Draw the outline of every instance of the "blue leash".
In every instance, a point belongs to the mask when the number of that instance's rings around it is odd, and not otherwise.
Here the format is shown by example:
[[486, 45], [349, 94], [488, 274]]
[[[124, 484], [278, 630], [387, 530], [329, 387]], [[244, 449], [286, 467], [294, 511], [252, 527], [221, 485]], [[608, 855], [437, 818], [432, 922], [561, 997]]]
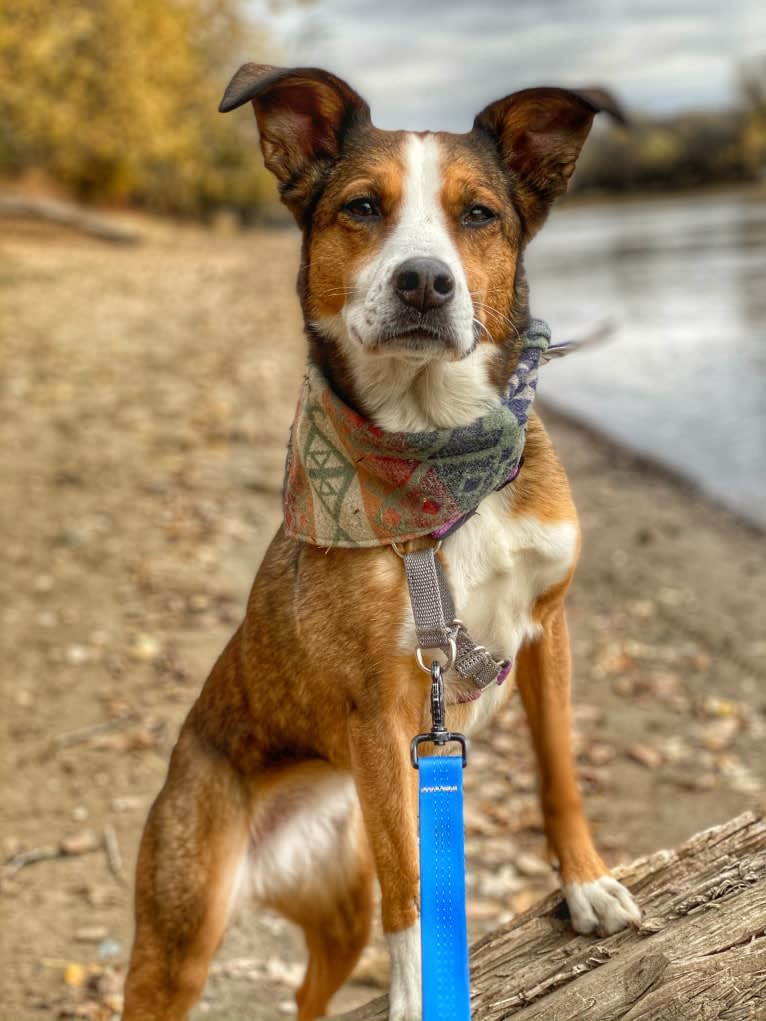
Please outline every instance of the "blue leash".
[[[412, 763], [419, 771], [419, 823], [423, 1021], [471, 1021], [466, 906], [463, 809], [463, 769], [466, 763], [466, 742], [463, 735], [449, 732], [444, 725], [444, 698], [442, 668], [435, 660], [431, 666], [432, 687], [431, 694], [432, 729], [430, 733], [416, 735], [411, 744]], [[441, 746], [455, 742], [461, 746], [461, 754], [418, 757], [419, 747], [426, 742]]]

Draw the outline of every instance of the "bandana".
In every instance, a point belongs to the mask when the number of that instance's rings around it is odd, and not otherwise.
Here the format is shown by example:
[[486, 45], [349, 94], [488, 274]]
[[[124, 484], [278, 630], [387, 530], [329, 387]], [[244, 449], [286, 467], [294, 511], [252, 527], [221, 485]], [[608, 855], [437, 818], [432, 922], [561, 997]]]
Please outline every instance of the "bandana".
[[285, 530], [289, 536], [320, 547], [373, 547], [435, 534], [440, 537], [475, 511], [484, 497], [509, 482], [518, 472], [525, 444], [529, 411], [535, 395], [538, 369], [548, 347], [551, 332], [544, 322], [532, 319], [510, 384], [496, 407], [466, 426], [422, 432], [389, 432], [378, 427], [345, 404], [333, 391], [316, 365], [309, 365], [291, 432], [287, 458], [284, 493]]

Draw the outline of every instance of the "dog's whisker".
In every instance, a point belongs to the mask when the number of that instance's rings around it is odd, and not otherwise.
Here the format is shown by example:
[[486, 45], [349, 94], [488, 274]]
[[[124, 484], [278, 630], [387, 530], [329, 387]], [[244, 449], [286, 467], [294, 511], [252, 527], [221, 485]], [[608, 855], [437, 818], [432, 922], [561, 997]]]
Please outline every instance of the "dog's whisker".
[[485, 324], [480, 321], [477, 317], [473, 317], [473, 323], [475, 327], [477, 327], [486, 334], [487, 338], [491, 341], [495, 341], [491, 333]]
[[342, 296], [347, 297], [355, 293], [355, 289], [350, 287], [339, 287], [325, 290], [317, 293], [317, 298], [326, 298], [338, 296]]
[[476, 303], [481, 310], [492, 315], [497, 319], [510, 325], [512, 321], [498, 309], [483, 302]]
[[506, 328], [512, 329], [516, 337], [520, 340], [521, 336], [517, 327], [512, 320], [497, 309], [482, 302], [473, 303], [482, 311]]
[[495, 310], [487, 307], [479, 306], [477, 310], [482, 313], [492, 322], [504, 327], [510, 325], [507, 319]]

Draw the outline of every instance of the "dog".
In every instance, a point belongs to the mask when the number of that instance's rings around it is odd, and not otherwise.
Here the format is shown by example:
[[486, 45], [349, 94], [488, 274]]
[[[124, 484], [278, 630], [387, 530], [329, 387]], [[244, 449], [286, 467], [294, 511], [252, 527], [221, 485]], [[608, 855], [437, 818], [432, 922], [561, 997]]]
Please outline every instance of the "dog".
[[[374, 877], [379, 881], [383, 928], [391, 956], [390, 1021], [421, 1019], [418, 883], [417, 776], [408, 756], [410, 739], [428, 726], [429, 679], [414, 663], [415, 634], [402, 563], [387, 544], [364, 549], [326, 548], [289, 537], [283, 525], [271, 543], [253, 585], [244, 619], [214, 666], [179, 735], [163, 789], [149, 812], [138, 856], [135, 896], [135, 937], [125, 989], [124, 1021], [174, 1021], [184, 1017], [203, 991], [210, 962], [233, 907], [247, 888], [258, 905], [277, 911], [303, 929], [309, 962], [296, 998], [299, 1021], [323, 1017], [334, 993], [349, 976], [370, 934]], [[347, 84], [327, 71], [246, 64], [234, 75], [221, 104], [222, 112], [253, 103], [263, 157], [304, 236], [298, 283], [311, 362], [346, 405], [380, 430], [420, 432], [467, 425], [496, 406], [514, 370], [529, 316], [523, 252], [568, 182], [597, 111], [610, 109], [603, 93], [537, 87], [515, 93], [484, 108], [467, 134], [391, 132], [374, 128], [367, 103]], [[564, 602], [581, 546], [577, 518], [566, 477], [540, 419], [530, 415], [522, 468], [516, 481], [484, 497], [478, 512], [445, 539], [439, 553], [459, 615], [479, 643], [515, 661], [509, 684], [488, 686], [477, 699], [456, 700], [447, 674], [447, 726], [469, 736], [491, 720], [517, 686], [531, 727], [549, 854], [557, 864], [572, 924], [578, 933], [612, 933], [640, 922], [640, 909], [631, 894], [609, 874], [591, 839], [575, 777], [570, 740], [570, 658]]]

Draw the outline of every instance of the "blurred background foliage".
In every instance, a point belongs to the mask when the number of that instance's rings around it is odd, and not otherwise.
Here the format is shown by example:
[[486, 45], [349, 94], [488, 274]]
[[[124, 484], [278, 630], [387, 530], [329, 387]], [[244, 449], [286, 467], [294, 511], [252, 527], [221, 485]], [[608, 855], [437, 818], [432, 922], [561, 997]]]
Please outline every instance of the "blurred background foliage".
[[0, 7], [0, 174], [7, 179], [34, 176], [80, 199], [137, 204], [157, 211], [198, 215], [225, 202], [240, 206], [257, 205], [274, 193], [256, 150], [253, 123], [219, 115], [216, 108], [228, 77], [244, 56], [265, 52], [264, 32], [249, 20], [239, 0], [56, 0], [6, 0]]
[[[46, 0], [6, 0], [0, 7], [0, 179], [28, 187], [40, 187], [85, 201], [137, 206], [158, 212], [205, 217], [222, 205], [237, 210], [244, 220], [275, 198], [275, 191], [257, 152], [253, 120], [243, 117], [222, 118], [216, 110], [225, 82], [242, 59], [274, 53], [263, 27], [255, 23], [244, 0]], [[766, 58], [742, 68], [737, 110], [691, 113], [653, 120], [633, 115], [630, 129], [598, 128], [580, 163], [573, 191], [613, 193], [690, 188], [758, 179], [766, 162]]]
[[766, 163], [766, 57], [745, 63], [739, 70], [738, 100], [735, 109], [710, 111], [700, 110], [687, 112], [660, 119], [643, 117], [640, 113], [629, 111], [631, 122], [629, 130], [606, 130], [597, 121], [591, 144], [583, 151], [573, 183], [573, 191], [612, 193], [663, 191], [738, 183], [762, 179]]

